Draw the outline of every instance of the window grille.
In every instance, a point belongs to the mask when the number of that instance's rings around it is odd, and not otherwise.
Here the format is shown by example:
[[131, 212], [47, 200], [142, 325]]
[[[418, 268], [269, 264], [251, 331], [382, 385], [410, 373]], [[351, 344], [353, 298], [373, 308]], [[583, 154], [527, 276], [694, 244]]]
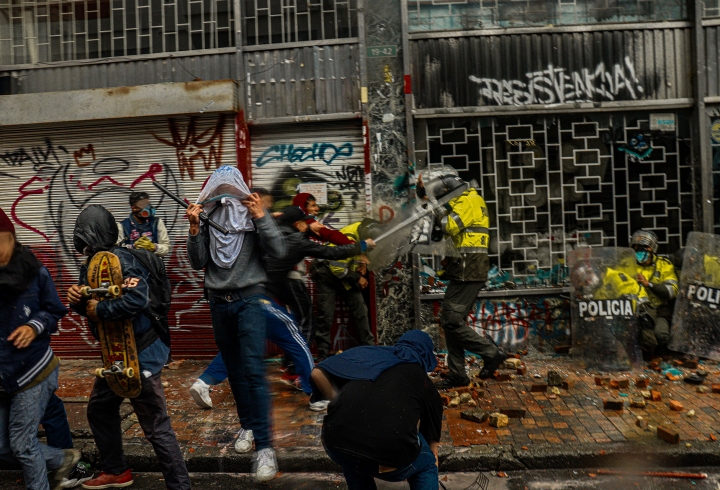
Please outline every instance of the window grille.
[[491, 218], [490, 258], [492, 263], [516, 277], [532, 277], [541, 276], [564, 264], [569, 251], [579, 246], [612, 246], [627, 247], [633, 231], [640, 228], [656, 231], [661, 244], [660, 253], [673, 253], [683, 245], [688, 232], [693, 230], [693, 177], [690, 159], [689, 130], [682, 114], [676, 114], [677, 133], [650, 129], [649, 114], [586, 116], [480, 118], [449, 120], [418, 120], [416, 154], [419, 168], [446, 165], [454, 167], [465, 180], [475, 179], [488, 206]]
[[357, 0], [243, 0], [245, 32], [245, 45], [249, 46], [349, 38], [358, 36], [357, 17]]
[[720, 17], [720, 0], [705, 0], [702, 2], [703, 6], [703, 18], [715, 18]]
[[[677, 20], [686, 18], [686, 0], [408, 0], [409, 26], [411, 31], [463, 30], [505, 27], [559, 25]], [[720, 0], [706, 0], [708, 4]]]
[[221, 48], [234, 46], [234, 25], [232, 0], [85, 0], [81, 1], [41, 0], [0, 0], [0, 65], [24, 64], [88, 59]]

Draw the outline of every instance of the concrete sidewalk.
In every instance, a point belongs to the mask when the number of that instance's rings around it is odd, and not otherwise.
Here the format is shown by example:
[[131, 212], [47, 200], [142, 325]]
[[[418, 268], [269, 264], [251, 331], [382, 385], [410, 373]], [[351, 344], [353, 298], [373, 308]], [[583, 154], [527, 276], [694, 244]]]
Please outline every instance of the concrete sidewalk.
[[[597, 386], [594, 374], [581, 370], [566, 356], [523, 359], [528, 369], [526, 375], [518, 375], [515, 370], [501, 370], [512, 377], [507, 381], [489, 380], [476, 390], [479, 394], [477, 411], [512, 410], [523, 418], [510, 418], [508, 426], [500, 428], [461, 419], [461, 412], [470, 409], [466, 404], [446, 409], [441, 446], [441, 471], [466, 471], [633, 466], [664, 467], [720, 465], [720, 394], [712, 393], [711, 384], [720, 382], [717, 363], [700, 364], [709, 374], [702, 386], [707, 387], [707, 393], [699, 393], [696, 387], [680, 380], [670, 381], [660, 372], [649, 370], [606, 377], [613, 381], [628, 380], [629, 388], [613, 389], [607, 379]], [[207, 364], [202, 361], [184, 361], [175, 369], [165, 369], [163, 373], [170, 416], [191, 472], [248, 472], [251, 468], [251, 456], [235, 454], [233, 444], [239, 425], [232, 395], [226, 382], [211, 392], [215, 408], [206, 411], [197, 407], [187, 390]], [[323, 413], [308, 411], [308, 397], [280, 382], [279, 363], [270, 361], [268, 367], [273, 395], [274, 439], [282, 472], [332, 472], [338, 470], [325, 455], [320, 440]], [[98, 361], [67, 361], [62, 362], [58, 394], [65, 402], [76, 445], [92, 461], [97, 457], [85, 414], [87, 401], [94, 379], [92, 372]], [[124, 435], [129, 463], [135, 471], [153, 471], [156, 466], [154, 455], [135, 418], [130, 403], [122, 405]], [[646, 389], [659, 391], [661, 401], [648, 401], [644, 408], [630, 407], [630, 400], [643, 398], [635, 384], [637, 376], [645, 376], [650, 384]], [[550, 370], [558, 372], [568, 389], [537, 391]], [[657, 425], [679, 434], [679, 444], [672, 444], [656, 437]], [[602, 399], [620, 401], [624, 410], [605, 410]], [[646, 429], [636, 426], [639, 415], [651, 426]], [[682, 411], [672, 411], [670, 401], [680, 402]], [[678, 367], [685, 375], [697, 370]], [[478, 369], [470, 365], [471, 376]]]

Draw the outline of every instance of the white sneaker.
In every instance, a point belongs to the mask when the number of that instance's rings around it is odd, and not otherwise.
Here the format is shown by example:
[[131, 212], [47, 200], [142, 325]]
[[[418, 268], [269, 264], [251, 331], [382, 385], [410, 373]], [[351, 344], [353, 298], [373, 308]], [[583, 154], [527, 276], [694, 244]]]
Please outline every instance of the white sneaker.
[[320, 412], [326, 410], [330, 402], [329, 400], [322, 400], [314, 402], [311, 400], [309, 403], [309, 408], [311, 411]]
[[252, 430], [248, 430], [240, 429], [234, 448], [237, 453], [246, 453], [252, 450], [253, 444], [254, 439]]
[[203, 381], [199, 379], [189, 388], [190, 393], [197, 405], [203, 408], [212, 408], [213, 405], [210, 396], [209, 397], [210, 386]]
[[256, 479], [262, 482], [272, 480], [276, 475], [278, 471], [278, 467], [275, 453], [272, 448], [266, 448], [257, 452], [257, 458], [255, 470]]

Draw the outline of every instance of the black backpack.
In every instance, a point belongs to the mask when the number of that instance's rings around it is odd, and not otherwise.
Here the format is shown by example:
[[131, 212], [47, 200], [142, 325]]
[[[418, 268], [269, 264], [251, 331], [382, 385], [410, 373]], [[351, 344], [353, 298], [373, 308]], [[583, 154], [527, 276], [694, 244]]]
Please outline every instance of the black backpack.
[[150, 319], [154, 329], [158, 335], [169, 332], [168, 314], [170, 309], [171, 299], [171, 287], [164, 263], [160, 257], [150, 251], [143, 249], [124, 249], [131, 253], [143, 266], [149, 272], [149, 278], [148, 282], [150, 293], [150, 304], [145, 312], [146, 316]]

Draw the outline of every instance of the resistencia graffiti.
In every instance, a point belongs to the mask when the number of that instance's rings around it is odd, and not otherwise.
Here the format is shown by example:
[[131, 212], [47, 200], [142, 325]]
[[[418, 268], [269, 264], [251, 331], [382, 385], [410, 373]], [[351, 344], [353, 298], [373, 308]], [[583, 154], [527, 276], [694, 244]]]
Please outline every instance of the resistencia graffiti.
[[352, 157], [354, 151], [352, 143], [348, 142], [342, 144], [339, 147], [332, 143], [325, 142], [323, 143], [314, 143], [310, 146], [303, 146], [291, 144], [287, 144], [272, 145], [266, 150], [256, 159], [255, 164], [258, 167], [262, 167], [267, 164], [273, 162], [278, 162], [301, 163], [309, 161], [321, 161], [328, 165], [332, 164], [339, 159]]
[[479, 94], [485, 101], [499, 105], [558, 104], [572, 102], [588, 102], [598, 100], [614, 101], [622, 94], [634, 100], [642, 96], [644, 90], [636, 76], [635, 69], [629, 57], [625, 57], [623, 62], [607, 68], [604, 62], [599, 63], [594, 69], [586, 68], [579, 71], [569, 72], [565, 67], [558, 67], [551, 64], [544, 70], [525, 73], [526, 80], [503, 80], [470, 76], [470, 80], [480, 85]]

